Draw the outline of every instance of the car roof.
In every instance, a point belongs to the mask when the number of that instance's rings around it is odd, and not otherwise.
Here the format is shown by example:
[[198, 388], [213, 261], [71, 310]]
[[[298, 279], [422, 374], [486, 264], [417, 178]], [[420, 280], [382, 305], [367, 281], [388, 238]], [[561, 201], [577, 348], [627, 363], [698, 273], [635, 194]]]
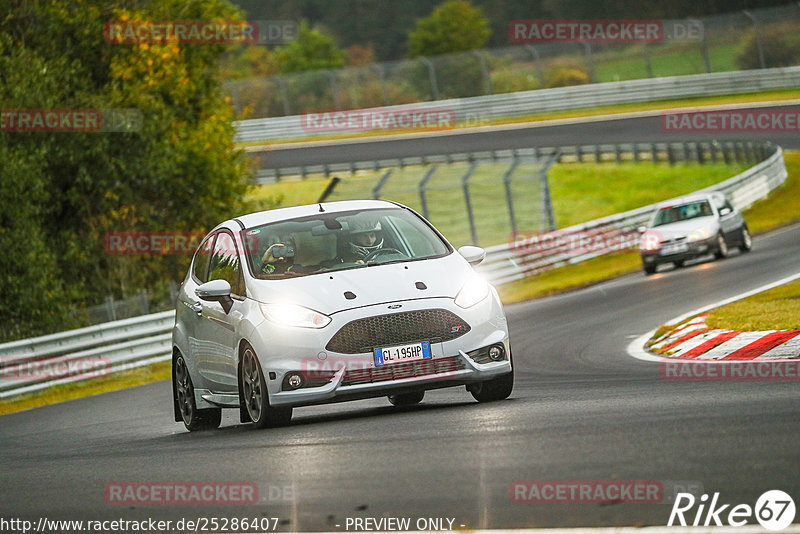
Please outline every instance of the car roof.
[[681, 205], [701, 200], [706, 200], [711, 201], [715, 197], [725, 197], [721, 192], [713, 192], [712, 193], [690, 194], [685, 196], [679, 197], [663, 202], [659, 203], [658, 208], [660, 209], [671, 206]]
[[[357, 210], [364, 210], [386, 208], [399, 208], [398, 204], [391, 202], [379, 200], [353, 200], [349, 201], [326, 202], [314, 204], [281, 208], [257, 212], [233, 218], [231, 221], [239, 221], [245, 229], [260, 226], [265, 224], [320, 214], [320, 207], [327, 213], [336, 213]], [[219, 225], [224, 226], [228, 221]]]

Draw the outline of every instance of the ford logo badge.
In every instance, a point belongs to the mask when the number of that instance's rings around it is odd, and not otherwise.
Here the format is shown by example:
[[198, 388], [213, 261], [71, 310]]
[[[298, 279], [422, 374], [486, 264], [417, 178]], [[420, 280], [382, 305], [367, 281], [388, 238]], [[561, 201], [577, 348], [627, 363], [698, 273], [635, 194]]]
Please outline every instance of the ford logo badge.
[[388, 309], [397, 309], [402, 307], [403, 306], [399, 304], [393, 304], [395, 305], [390, 305], [389, 304]]

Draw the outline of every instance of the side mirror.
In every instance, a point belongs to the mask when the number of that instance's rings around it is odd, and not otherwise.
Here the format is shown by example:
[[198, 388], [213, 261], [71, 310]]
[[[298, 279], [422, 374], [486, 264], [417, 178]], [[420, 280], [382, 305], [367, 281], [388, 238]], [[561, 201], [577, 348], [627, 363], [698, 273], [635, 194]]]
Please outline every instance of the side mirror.
[[202, 300], [214, 302], [219, 302], [227, 314], [232, 307], [231, 286], [226, 280], [219, 279], [207, 282], [198, 286], [195, 290], [196, 295]]
[[645, 226], [639, 226], [637, 229], [638, 233], [642, 234], [646, 232], [647, 231], [647, 227]]
[[729, 214], [731, 213], [731, 209], [726, 207], [724, 207], [719, 210], [719, 212], [720, 216], [724, 216]]
[[479, 247], [471, 246], [463, 246], [458, 249], [459, 254], [466, 259], [467, 262], [472, 265], [476, 265], [480, 263], [485, 259], [486, 253], [484, 249]]

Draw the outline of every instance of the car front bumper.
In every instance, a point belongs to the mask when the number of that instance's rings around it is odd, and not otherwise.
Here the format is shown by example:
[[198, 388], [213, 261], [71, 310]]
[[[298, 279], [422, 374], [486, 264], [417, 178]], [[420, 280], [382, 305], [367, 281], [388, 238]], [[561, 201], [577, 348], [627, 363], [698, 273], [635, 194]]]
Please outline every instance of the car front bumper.
[[[451, 298], [430, 298], [379, 304], [332, 314], [332, 322], [324, 328], [316, 330], [279, 327], [267, 322], [257, 328], [253, 344], [261, 362], [267, 384], [270, 404], [277, 406], [303, 406], [390, 395], [407, 391], [434, 389], [483, 381], [511, 372], [512, 368], [507, 323], [497, 294], [493, 289], [487, 298], [470, 308], [464, 309], [456, 306]], [[469, 331], [453, 340], [430, 342], [431, 359], [377, 366], [372, 353], [345, 354], [324, 349], [333, 335], [349, 322], [372, 316], [385, 315], [389, 312], [388, 305], [401, 305], [402, 312], [436, 309], [451, 311], [469, 325]], [[285, 389], [284, 378], [290, 372], [320, 372], [326, 372], [333, 376], [318, 385], [291, 390]], [[501, 361], [479, 362], [467, 353], [495, 344], [503, 344], [505, 357]], [[408, 343], [427, 340], [409, 339]], [[420, 368], [433, 372], [419, 372]]]
[[716, 238], [709, 238], [704, 240], [684, 244], [687, 246], [683, 250], [662, 254], [663, 248], [651, 251], [640, 251], [641, 258], [644, 264], [651, 265], [689, 260], [712, 253], [716, 250]]

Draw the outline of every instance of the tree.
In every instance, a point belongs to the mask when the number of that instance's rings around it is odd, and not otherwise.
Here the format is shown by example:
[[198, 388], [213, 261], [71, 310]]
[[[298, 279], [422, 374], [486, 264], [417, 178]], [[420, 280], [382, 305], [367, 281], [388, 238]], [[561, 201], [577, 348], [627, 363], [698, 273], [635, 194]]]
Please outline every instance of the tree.
[[473, 6], [467, 0], [448, 0], [436, 8], [430, 16], [417, 21], [416, 29], [408, 35], [409, 53], [411, 57], [438, 55], [483, 48], [491, 35], [488, 20], [480, 9]]
[[296, 40], [280, 48], [276, 52], [277, 60], [281, 73], [290, 73], [340, 67], [345, 64], [345, 52], [338, 47], [333, 39], [318, 28], [312, 28], [307, 21], [303, 20], [300, 24], [298, 35]]
[[107, 294], [125, 298], [140, 289], [152, 290], [184, 277], [188, 256], [112, 256], [104, 251], [104, 236], [110, 232], [139, 231], [174, 232], [204, 232], [225, 218], [241, 212], [248, 174], [242, 154], [233, 146], [232, 110], [221, 87], [219, 59], [227, 47], [217, 44], [146, 43], [122, 45], [104, 41], [102, 27], [108, 21], [187, 20], [237, 20], [241, 14], [224, 0], [168, 0], [156, 1], [52, 0], [48, 2], [12, 2], [0, 8], [0, 101], [5, 109], [131, 109], [142, 116], [141, 129], [127, 132], [0, 132], [0, 200], [3, 204], [0, 222], [1, 265], [0, 293], [15, 296], [0, 306], [2, 337], [25, 337], [68, 326], [69, 311], [97, 301]]

